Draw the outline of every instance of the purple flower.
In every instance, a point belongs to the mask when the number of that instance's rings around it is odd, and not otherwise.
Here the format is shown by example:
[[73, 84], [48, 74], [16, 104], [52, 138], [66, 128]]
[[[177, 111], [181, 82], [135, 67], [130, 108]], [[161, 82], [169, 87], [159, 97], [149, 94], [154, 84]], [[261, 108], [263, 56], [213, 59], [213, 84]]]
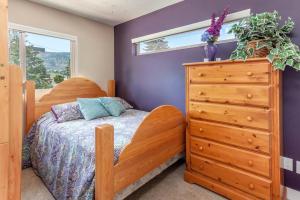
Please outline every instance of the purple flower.
[[223, 13], [216, 22], [216, 14], [214, 13], [212, 14], [211, 19], [211, 24], [209, 28], [203, 33], [202, 38], [201, 40], [206, 42], [209, 41], [215, 42], [220, 35], [220, 32], [225, 19], [229, 12], [229, 8], [225, 8]]

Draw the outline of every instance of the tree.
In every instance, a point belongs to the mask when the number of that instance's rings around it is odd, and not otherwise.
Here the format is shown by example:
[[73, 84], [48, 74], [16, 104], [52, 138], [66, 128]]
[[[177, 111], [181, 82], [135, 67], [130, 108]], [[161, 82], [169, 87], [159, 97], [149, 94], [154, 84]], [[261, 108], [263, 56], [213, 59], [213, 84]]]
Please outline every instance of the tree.
[[55, 74], [54, 81], [56, 84], [57, 84], [63, 81], [64, 81], [64, 76], [57, 74], [56, 76]]
[[9, 55], [9, 60], [11, 64], [21, 65], [20, 64], [20, 59], [19, 61], [20, 56], [19, 55], [19, 33], [15, 31], [9, 31], [9, 38], [10, 36], [9, 47], [10, 47], [9, 50], [10, 50]]
[[[39, 51], [36, 50], [33, 45], [30, 44], [26, 46], [26, 76], [27, 80], [31, 80], [35, 81], [37, 90], [38, 89], [45, 89], [52, 88], [52, 80], [50, 76], [48, 73], [43, 61], [44, 60], [39, 57]], [[10, 63], [19, 65], [20, 63], [19, 58], [20, 60], [19, 49], [19, 33], [15, 31], [10, 31], [10, 40], [9, 47], [10, 47], [9, 51], [9, 55]]]
[[52, 80], [50, 76], [48, 73], [43, 61], [44, 60], [39, 57], [39, 52], [35, 50], [33, 45], [30, 44], [26, 46], [26, 76], [27, 80], [31, 80], [35, 81], [36, 85], [36, 89], [48, 89], [53, 87], [52, 84]]
[[155, 51], [164, 50], [169, 48], [168, 41], [165, 41], [165, 38], [159, 38], [161, 39], [157, 39], [150, 41], [145, 42], [146, 46], [145, 48], [144, 46], [144, 50], [148, 52], [151, 52], [155, 50]]

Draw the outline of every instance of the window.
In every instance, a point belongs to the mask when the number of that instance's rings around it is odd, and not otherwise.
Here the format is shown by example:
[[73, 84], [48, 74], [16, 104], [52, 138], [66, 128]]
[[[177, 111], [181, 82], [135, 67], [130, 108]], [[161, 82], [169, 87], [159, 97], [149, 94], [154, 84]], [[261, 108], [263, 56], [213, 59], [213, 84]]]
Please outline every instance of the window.
[[74, 46], [76, 43], [76, 39], [64, 38], [60, 36], [56, 37], [51, 34], [43, 33], [40, 29], [36, 31], [37, 33], [10, 28], [9, 33], [9, 55], [10, 63], [19, 65], [23, 68], [24, 74], [24, 79], [36, 81], [36, 89], [48, 89], [65, 80], [71, 77], [74, 72], [75, 62], [75, 57]]
[[[206, 30], [210, 24], [210, 20], [205, 21], [201, 22], [182, 27], [161, 32], [138, 38], [133, 39], [132, 43], [136, 44], [136, 49], [137, 55], [140, 55], [154, 53], [173, 50], [180, 49], [195, 47], [200, 46], [206, 44], [201, 41], [201, 36]], [[235, 41], [235, 37], [234, 34], [229, 34], [228, 32], [233, 25], [239, 22], [239, 20], [246, 17], [250, 15], [250, 10], [246, 10], [228, 15], [224, 24], [221, 31], [220, 37], [218, 42], [221, 43]]]
[[20, 65], [20, 50], [19, 52], [20, 47], [19, 42], [20, 32], [18, 31], [13, 30], [9, 30], [9, 58], [10, 64]]

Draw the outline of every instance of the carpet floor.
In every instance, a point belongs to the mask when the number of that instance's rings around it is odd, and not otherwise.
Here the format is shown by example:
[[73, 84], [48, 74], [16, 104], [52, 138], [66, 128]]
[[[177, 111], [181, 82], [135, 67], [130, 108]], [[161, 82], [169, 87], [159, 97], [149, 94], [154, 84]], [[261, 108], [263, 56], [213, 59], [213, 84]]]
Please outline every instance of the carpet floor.
[[[210, 191], [196, 185], [186, 183], [183, 179], [183, 174], [185, 166], [182, 162], [177, 162], [161, 174], [146, 184], [138, 190], [125, 199], [128, 200], [224, 200], [226, 199]], [[23, 170], [22, 177], [22, 200], [54, 200], [54, 198], [43, 184], [39, 177], [35, 175], [31, 168]]]

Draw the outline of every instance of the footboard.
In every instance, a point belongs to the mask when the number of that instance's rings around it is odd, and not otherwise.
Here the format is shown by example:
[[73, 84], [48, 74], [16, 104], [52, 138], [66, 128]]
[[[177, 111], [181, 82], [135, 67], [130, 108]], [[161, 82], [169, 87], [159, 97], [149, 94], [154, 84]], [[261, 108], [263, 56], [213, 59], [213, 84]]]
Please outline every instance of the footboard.
[[126, 147], [120, 155], [118, 163], [113, 166], [113, 127], [109, 125], [100, 126], [96, 130], [96, 200], [109, 200], [113, 199], [115, 193], [120, 191], [136, 181], [163, 163], [177, 154], [184, 151], [185, 143], [185, 121], [181, 112], [176, 108], [172, 106], [162, 106], [155, 109], [146, 117], [137, 130], [130, 144], [126, 146]]

